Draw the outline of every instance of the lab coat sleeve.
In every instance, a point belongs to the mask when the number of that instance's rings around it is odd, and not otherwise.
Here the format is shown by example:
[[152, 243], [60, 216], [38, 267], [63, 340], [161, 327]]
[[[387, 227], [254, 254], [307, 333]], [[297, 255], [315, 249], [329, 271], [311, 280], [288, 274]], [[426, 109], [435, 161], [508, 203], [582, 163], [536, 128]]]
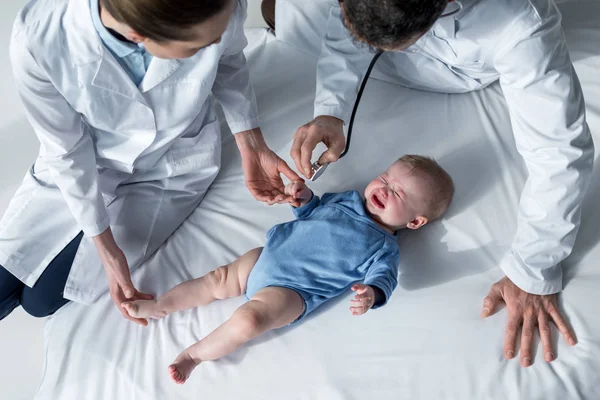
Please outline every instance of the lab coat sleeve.
[[581, 87], [569, 57], [558, 11], [550, 17], [542, 19], [518, 40], [500, 47], [494, 64], [500, 75], [500, 81], [509, 109], [511, 122], [518, 151], [523, 157], [529, 175], [521, 196], [516, 232], [510, 253], [501, 262], [502, 271], [521, 289], [532, 294], [552, 294], [562, 290], [562, 278], [561, 261], [570, 254], [580, 224], [581, 204], [591, 176], [594, 148], [590, 132], [585, 117], [585, 106]]
[[94, 146], [91, 138], [85, 129], [80, 115], [72, 108], [49, 80], [48, 76], [36, 61], [30, 50], [29, 44], [25, 34], [16, 27], [13, 33], [10, 48], [10, 55], [16, 86], [25, 109], [26, 114], [41, 144], [39, 158], [43, 160], [48, 167], [56, 184], [60, 190], [73, 216], [86, 235], [95, 236], [109, 228], [109, 216], [99, 188]]
[[336, 5], [332, 8], [327, 22], [326, 33], [322, 46], [321, 53], [317, 67], [316, 96], [314, 106], [314, 117], [324, 115], [336, 117], [348, 124], [354, 103], [357, 96], [359, 86], [371, 60], [374, 55], [356, 46], [350, 34], [342, 23], [340, 6]]
[[399, 252], [396, 244], [391, 245], [387, 241], [382, 250], [380, 250], [372, 264], [367, 271], [364, 281], [365, 285], [373, 286], [379, 288], [385, 295], [383, 302], [376, 304], [371, 308], [375, 309], [384, 306], [390, 298], [392, 293], [397, 286], [398, 282], [397, 275], [398, 277]]
[[247, 44], [247, 40], [244, 31], [243, 26], [246, 16], [247, 0], [238, 0], [236, 6], [231, 37], [227, 38], [226, 47], [219, 63], [217, 73], [212, 91], [214, 96], [221, 105], [226, 119], [230, 128], [233, 133], [249, 130], [259, 126], [258, 112], [254, 90], [252, 85], [246, 60], [243, 51]]

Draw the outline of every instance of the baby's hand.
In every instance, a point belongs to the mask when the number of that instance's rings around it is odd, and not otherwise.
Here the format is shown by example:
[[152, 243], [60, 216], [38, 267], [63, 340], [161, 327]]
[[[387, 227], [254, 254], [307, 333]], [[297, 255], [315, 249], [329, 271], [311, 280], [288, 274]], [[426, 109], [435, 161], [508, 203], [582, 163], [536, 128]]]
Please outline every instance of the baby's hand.
[[361, 315], [365, 313], [374, 306], [375, 298], [375, 294], [374, 289], [370, 286], [362, 284], [354, 284], [351, 289], [357, 293], [351, 301], [351, 305], [350, 310], [352, 313], [352, 315]]
[[312, 197], [312, 192], [306, 185], [303, 181], [293, 181], [285, 186], [284, 194], [292, 196], [293, 200], [298, 201], [302, 205], [306, 204]]

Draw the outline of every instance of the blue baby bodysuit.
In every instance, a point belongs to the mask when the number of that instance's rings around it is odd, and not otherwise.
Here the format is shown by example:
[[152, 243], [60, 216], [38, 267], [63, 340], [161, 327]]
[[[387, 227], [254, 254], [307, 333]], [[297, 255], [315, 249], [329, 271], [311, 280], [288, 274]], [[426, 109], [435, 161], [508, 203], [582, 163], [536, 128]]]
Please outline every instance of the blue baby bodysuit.
[[296, 291], [305, 299], [305, 309], [302, 318], [326, 301], [340, 295], [354, 283], [362, 281], [366, 284], [380, 288], [385, 295], [385, 301], [375, 306], [379, 307], [386, 303], [397, 284], [399, 253], [396, 236], [383, 230], [366, 214], [362, 197], [355, 191], [324, 194], [321, 199], [314, 195], [308, 204], [293, 210], [298, 219], [274, 226], [267, 234], [267, 242], [248, 279], [246, 295], [249, 299], [260, 289], [271, 286], [285, 287]]

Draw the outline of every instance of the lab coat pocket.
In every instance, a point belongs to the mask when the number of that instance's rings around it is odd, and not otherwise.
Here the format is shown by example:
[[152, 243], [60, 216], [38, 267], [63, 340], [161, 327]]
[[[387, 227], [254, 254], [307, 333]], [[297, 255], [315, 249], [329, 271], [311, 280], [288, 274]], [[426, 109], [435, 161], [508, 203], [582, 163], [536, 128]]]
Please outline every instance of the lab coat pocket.
[[204, 126], [197, 135], [190, 137], [182, 137], [177, 139], [170, 148], [168, 155], [168, 163], [169, 175], [174, 176], [181, 175], [207, 167], [218, 166], [220, 161], [220, 123], [215, 119], [214, 121]]

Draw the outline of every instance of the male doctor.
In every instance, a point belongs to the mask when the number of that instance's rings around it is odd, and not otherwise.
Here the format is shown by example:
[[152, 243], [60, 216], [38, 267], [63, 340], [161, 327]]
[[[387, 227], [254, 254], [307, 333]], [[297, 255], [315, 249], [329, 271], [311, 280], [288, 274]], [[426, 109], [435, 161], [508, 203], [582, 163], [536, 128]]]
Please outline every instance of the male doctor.
[[[343, 125], [347, 124], [362, 77], [373, 56], [367, 47], [396, 52], [394, 60], [399, 82], [410, 88], [447, 93], [459, 93], [482, 89], [499, 80], [507, 102], [516, 145], [526, 164], [529, 175], [521, 196], [517, 230], [511, 250], [499, 265], [506, 276], [494, 285], [484, 300], [482, 317], [490, 316], [501, 301], [506, 303], [509, 316], [505, 334], [504, 353], [506, 358], [513, 359], [518, 334], [521, 330], [521, 365], [525, 367], [532, 365], [532, 336], [538, 326], [545, 360], [549, 362], [555, 358], [551, 343], [549, 320], [554, 321], [568, 345], [575, 345], [576, 339], [558, 309], [557, 294], [562, 288], [561, 262], [571, 252], [580, 222], [581, 203], [592, 171], [594, 147], [586, 120], [582, 91], [568, 54], [559, 12], [553, 0], [464, 0], [455, 2], [446, 0], [342, 0], [331, 9], [318, 67], [314, 119], [297, 130], [291, 154], [299, 171], [310, 178], [312, 153], [319, 142], [324, 142], [328, 148], [319, 158], [319, 164], [335, 162], [345, 147]], [[453, 9], [461, 10], [455, 14], [444, 17]]]

